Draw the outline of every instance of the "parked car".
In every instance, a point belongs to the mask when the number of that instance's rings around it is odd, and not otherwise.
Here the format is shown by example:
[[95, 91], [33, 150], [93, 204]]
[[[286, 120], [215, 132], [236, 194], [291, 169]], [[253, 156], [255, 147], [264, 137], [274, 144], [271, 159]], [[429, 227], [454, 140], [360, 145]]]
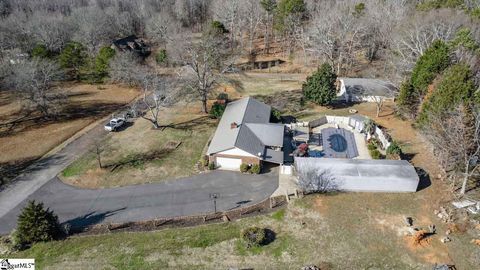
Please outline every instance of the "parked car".
[[104, 127], [105, 130], [110, 132], [118, 130], [118, 129], [126, 123], [125, 118], [120, 117], [118, 118], [112, 118]]

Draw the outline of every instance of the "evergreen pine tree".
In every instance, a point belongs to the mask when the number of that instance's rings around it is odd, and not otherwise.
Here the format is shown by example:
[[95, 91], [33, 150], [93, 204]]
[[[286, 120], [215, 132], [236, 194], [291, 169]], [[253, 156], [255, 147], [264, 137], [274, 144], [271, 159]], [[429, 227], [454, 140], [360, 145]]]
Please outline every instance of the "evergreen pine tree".
[[305, 98], [312, 101], [317, 104], [325, 106], [330, 104], [336, 97], [336, 89], [335, 84], [337, 79], [337, 75], [332, 71], [332, 67], [328, 64], [324, 63], [315, 73], [308, 77], [305, 83], [303, 84], [302, 89]]
[[65, 47], [59, 56], [59, 62], [61, 67], [68, 70], [68, 73], [75, 79], [79, 79], [80, 75], [80, 69], [87, 64], [88, 56], [85, 47], [81, 44], [77, 42], [69, 42]]
[[414, 88], [410, 80], [403, 82], [400, 88], [399, 94], [397, 98], [397, 105], [400, 113], [405, 116], [413, 119], [414, 118], [416, 117], [419, 100]]
[[23, 247], [32, 243], [52, 240], [59, 235], [60, 227], [57, 216], [49, 208], [45, 209], [43, 203], [37, 203], [34, 201], [29, 201], [19, 216], [18, 219], [16, 234], [17, 244]]

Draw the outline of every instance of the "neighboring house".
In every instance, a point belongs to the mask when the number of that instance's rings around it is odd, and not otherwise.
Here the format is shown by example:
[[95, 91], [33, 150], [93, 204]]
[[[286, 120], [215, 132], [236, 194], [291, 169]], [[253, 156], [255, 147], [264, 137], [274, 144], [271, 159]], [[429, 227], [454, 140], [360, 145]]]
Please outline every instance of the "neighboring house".
[[264, 162], [278, 164], [283, 164], [284, 154], [282, 150], [284, 139], [284, 125], [280, 124], [270, 123], [271, 107], [261, 102], [250, 97], [248, 97], [229, 103], [227, 106], [220, 121], [216, 131], [209, 145], [207, 152], [210, 162], [214, 162], [217, 167], [221, 169], [232, 170], [239, 170], [241, 163], [252, 164], [260, 164]]
[[345, 100], [347, 102], [377, 102], [381, 99], [385, 100], [394, 101], [395, 95], [397, 88], [393, 84], [389, 82], [376, 79], [354, 78], [339, 78], [339, 91], [336, 96], [341, 100]]
[[134, 52], [141, 56], [145, 57], [149, 55], [151, 51], [150, 47], [146, 44], [144, 40], [135, 36], [136, 35], [132, 35], [121, 39], [119, 39], [113, 42], [111, 48], [122, 52]]
[[345, 191], [370, 192], [416, 192], [419, 184], [419, 177], [416, 172], [414, 167], [406, 160], [371, 160], [353, 159], [309, 158], [295, 157], [295, 166], [298, 171], [316, 169], [324, 173], [325, 177], [324, 181], [329, 181], [328, 186], [333, 189]]

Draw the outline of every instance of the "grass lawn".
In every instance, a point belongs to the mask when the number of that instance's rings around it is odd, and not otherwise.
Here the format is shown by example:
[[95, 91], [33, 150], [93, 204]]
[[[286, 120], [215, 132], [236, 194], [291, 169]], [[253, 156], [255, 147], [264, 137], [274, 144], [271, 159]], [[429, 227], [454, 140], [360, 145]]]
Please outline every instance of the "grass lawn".
[[[133, 99], [139, 94], [138, 89], [123, 87], [116, 85], [65, 84], [62, 88], [62, 93], [67, 96], [67, 101], [60, 110], [58, 119], [44, 119], [34, 112], [25, 118], [21, 105], [12, 92], [6, 91], [0, 93], [0, 147], [2, 151], [0, 158], [0, 186], [3, 181], [7, 182], [18, 174], [18, 171], [24, 168], [40, 157], [44, 155], [81, 130], [95, 121], [120, 108]], [[2, 125], [19, 119], [23, 120], [11, 125]]]
[[280, 92], [292, 90], [301, 89], [302, 82], [307, 77], [303, 74], [290, 74], [276, 73], [244, 72], [242, 73], [229, 75], [228, 78], [230, 81], [229, 83], [219, 87], [218, 91], [225, 91], [233, 98], [249, 96], [264, 95], [269, 95]]
[[[411, 239], [404, 235], [405, 226], [403, 220], [404, 215], [412, 216], [417, 227], [427, 227], [431, 221], [417, 215], [421, 210], [411, 208], [411, 204], [416, 204], [423, 199], [423, 195], [411, 194], [384, 194], [346, 193], [334, 195], [313, 195], [293, 201], [287, 208], [266, 216], [252, 217], [228, 223], [201, 226], [192, 228], [170, 229], [155, 232], [119, 233], [97, 236], [72, 237], [63, 241], [37, 244], [28, 250], [12, 254], [15, 257], [35, 257], [39, 269], [69, 269], [92, 265], [98, 269], [226, 269], [230, 267], [264, 269], [297, 269], [308, 264], [314, 264], [325, 269], [431, 269], [434, 263], [451, 263], [451, 258], [446, 246], [439, 241], [440, 235], [431, 236], [428, 242], [417, 246], [411, 244]], [[480, 249], [467, 242], [464, 234], [455, 233], [450, 236], [459, 250], [455, 259], [458, 269], [474, 269], [480, 254]], [[239, 239], [241, 230], [251, 226], [269, 228], [275, 232], [277, 238], [271, 243], [263, 247], [247, 248], [243, 241]]]
[[[193, 113], [187, 110], [180, 111], [180, 107], [162, 113], [165, 117], [163, 124], [173, 124], [172, 126], [161, 130], [152, 129], [150, 123], [143, 119], [137, 119], [133, 125], [122, 131], [109, 134], [105, 140], [101, 142], [102, 148], [101, 158], [104, 169], [100, 169], [97, 162], [97, 157], [93, 149], [75, 161], [61, 173], [61, 177], [64, 182], [77, 186], [88, 188], [102, 188], [154, 182], [191, 175], [195, 173], [194, 166], [200, 159], [202, 152], [216, 125], [216, 121], [204, 116]], [[146, 156], [152, 154], [151, 159], [141, 160]], [[179, 144], [178, 148], [172, 149], [170, 145]]]

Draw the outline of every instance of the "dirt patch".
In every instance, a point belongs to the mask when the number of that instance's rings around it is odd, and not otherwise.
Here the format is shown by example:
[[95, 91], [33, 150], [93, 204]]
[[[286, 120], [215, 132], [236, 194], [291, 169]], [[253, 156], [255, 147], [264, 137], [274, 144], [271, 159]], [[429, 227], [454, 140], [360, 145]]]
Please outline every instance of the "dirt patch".
[[326, 203], [325, 204], [322, 197], [317, 197], [314, 201], [314, 206], [317, 211], [322, 214], [326, 214], [328, 210]]

